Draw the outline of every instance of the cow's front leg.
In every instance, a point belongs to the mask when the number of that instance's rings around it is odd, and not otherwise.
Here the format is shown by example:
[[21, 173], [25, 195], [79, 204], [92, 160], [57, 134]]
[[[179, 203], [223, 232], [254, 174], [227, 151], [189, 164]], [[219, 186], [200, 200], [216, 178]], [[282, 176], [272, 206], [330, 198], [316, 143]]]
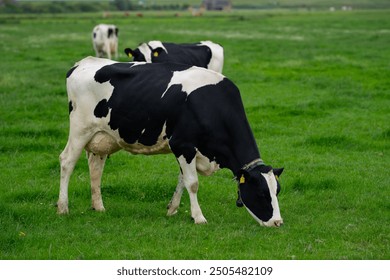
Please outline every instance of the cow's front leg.
[[105, 162], [107, 158], [107, 155], [100, 156], [89, 152], [87, 152], [88, 162], [90, 174], [91, 185], [92, 205], [92, 209], [96, 210], [97, 211], [104, 211], [105, 209], [103, 205], [103, 203], [101, 193], [101, 179], [104, 167]]
[[207, 223], [207, 221], [203, 215], [199, 205], [197, 197], [198, 185], [199, 185], [196, 167], [196, 158], [193, 159], [191, 163], [187, 163], [186, 159], [182, 155], [178, 159], [181, 169], [183, 177], [183, 183], [187, 190], [189, 194], [191, 207], [191, 215], [197, 225], [198, 224]]
[[180, 204], [180, 203], [184, 188], [183, 177], [181, 171], [178, 177], [178, 183], [175, 191], [172, 198], [167, 207], [168, 210], [167, 213], [168, 216], [171, 216], [177, 213], [177, 210]]

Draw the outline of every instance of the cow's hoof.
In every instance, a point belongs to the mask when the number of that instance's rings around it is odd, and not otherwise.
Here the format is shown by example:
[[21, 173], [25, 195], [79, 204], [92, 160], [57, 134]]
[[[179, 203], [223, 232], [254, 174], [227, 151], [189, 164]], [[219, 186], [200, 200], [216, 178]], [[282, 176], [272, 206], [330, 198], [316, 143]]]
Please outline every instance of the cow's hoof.
[[174, 205], [173, 200], [174, 199], [172, 199], [167, 206], [167, 216], [171, 216], [175, 215], [178, 211], [178, 209], [179, 205]]
[[177, 214], [178, 210], [177, 212], [177, 209], [169, 208], [168, 207], [167, 216], [172, 216], [176, 214]]
[[55, 205], [57, 208], [57, 214], [61, 215], [64, 214], [69, 214], [69, 210], [68, 205], [67, 203], [62, 203], [58, 201]]
[[193, 218], [195, 224], [207, 224], [207, 221], [205, 217], [203, 216], [198, 216], [200, 217]]
[[65, 214], [69, 214], [69, 210], [68, 207], [63, 205], [57, 204], [57, 214], [63, 215]]

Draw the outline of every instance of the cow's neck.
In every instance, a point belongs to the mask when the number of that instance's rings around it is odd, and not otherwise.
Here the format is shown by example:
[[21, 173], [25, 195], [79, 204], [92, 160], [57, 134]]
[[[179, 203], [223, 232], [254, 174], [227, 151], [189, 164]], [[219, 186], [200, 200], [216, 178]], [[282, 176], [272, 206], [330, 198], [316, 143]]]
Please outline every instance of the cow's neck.
[[246, 121], [244, 126], [238, 127], [233, 128], [231, 132], [232, 138], [229, 146], [230, 152], [227, 156], [226, 166], [225, 167], [230, 169], [236, 176], [238, 172], [244, 165], [248, 164], [257, 159], [260, 159], [260, 153], [251, 129], [248, 122]]

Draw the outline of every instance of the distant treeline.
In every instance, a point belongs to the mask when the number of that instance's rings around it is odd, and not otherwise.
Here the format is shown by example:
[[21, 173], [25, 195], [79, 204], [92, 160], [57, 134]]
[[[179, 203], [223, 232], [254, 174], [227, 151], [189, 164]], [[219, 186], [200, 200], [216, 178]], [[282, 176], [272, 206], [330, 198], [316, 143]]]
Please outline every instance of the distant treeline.
[[153, 4], [146, 6], [139, 5], [138, 1], [124, 0], [102, 1], [54, 1], [30, 1], [4, 0], [0, 0], [0, 12], [7, 13], [69, 13], [86, 12], [109, 11], [118, 11], [145, 10], [183, 10], [188, 9], [189, 5], [187, 4], [173, 4], [163, 5]]
[[[186, 0], [186, 1], [172, 0], [79, 0], [64, 1], [58, 0], [0, 0], [0, 13], [68, 13], [87, 12], [110, 11], [158, 10], [186, 10], [192, 5], [198, 9], [203, 0]], [[343, 7], [352, 9], [386, 9], [390, 8], [390, 0], [365, 0], [345, 1], [354, 5], [346, 6], [342, 4], [344, 1], [334, 0], [277, 0], [273, 1], [265, 0], [252, 0], [238, 1], [232, 0], [233, 8], [238, 9], [272, 9], [276, 8], [297, 9], [340, 9]]]

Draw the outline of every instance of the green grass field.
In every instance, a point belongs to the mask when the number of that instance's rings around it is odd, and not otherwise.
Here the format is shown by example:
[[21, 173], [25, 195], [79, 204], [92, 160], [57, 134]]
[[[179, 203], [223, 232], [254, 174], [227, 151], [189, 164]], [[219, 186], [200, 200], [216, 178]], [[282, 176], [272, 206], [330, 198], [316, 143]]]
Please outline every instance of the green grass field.
[[[345, 12], [242, 11], [225, 14], [207, 14], [196, 19], [185, 14], [175, 18], [172, 13], [145, 13], [143, 18], [118, 14], [103, 20], [100, 14], [26, 16], [0, 15], [0, 259], [288, 259], [390, 259], [390, 253], [390, 154], [390, 21], [388, 10], [356, 11]], [[248, 118], [265, 162], [276, 167], [286, 167], [281, 179], [282, 191], [278, 199], [285, 225], [278, 229], [260, 227], [245, 210], [235, 206], [236, 185], [229, 170], [223, 170], [210, 177], [200, 177], [199, 200], [208, 225], [194, 225], [190, 218], [188, 197], [185, 192], [178, 214], [173, 217], [166, 217], [166, 207], [175, 188], [179, 170], [173, 155], [155, 156], [133, 156], [122, 152], [112, 155], [106, 164], [102, 185], [106, 213], [96, 213], [90, 209], [90, 192], [87, 162], [83, 155], [79, 161], [71, 180], [69, 191], [70, 215], [58, 217], [55, 206], [59, 189], [59, 155], [66, 144], [68, 131], [68, 106], [65, 85], [65, 74], [76, 61], [93, 54], [90, 33], [94, 25], [102, 22], [112, 22], [120, 27], [120, 50], [150, 39], [178, 42], [193, 42], [209, 39], [222, 44], [225, 49], [224, 74], [234, 81], [240, 89]], [[119, 60], [127, 61], [122, 54]]]

